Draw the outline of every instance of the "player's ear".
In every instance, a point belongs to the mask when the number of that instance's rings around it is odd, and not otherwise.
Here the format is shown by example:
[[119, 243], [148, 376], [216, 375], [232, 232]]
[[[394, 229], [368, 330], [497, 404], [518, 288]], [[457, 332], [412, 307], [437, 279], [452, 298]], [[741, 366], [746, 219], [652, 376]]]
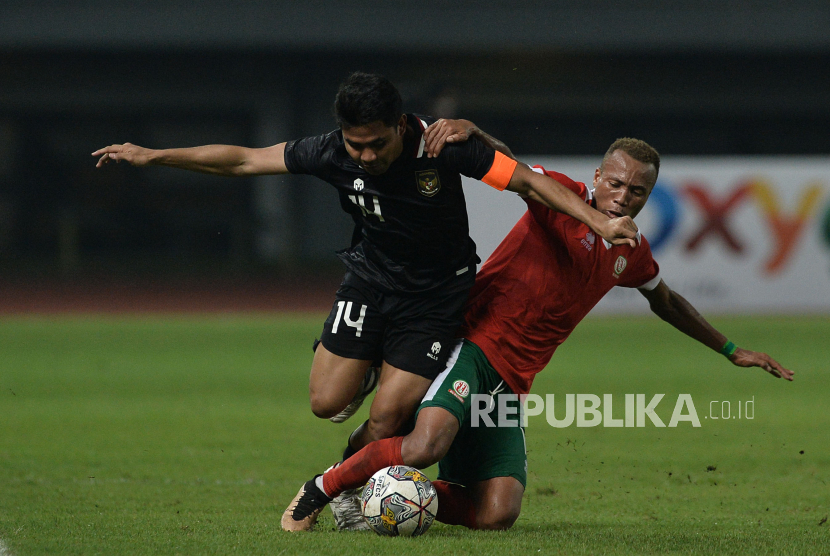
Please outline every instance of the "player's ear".
[[400, 119], [399, 120], [397, 128], [397, 134], [402, 137], [405, 133], [407, 124], [407, 119], [406, 114], [402, 114]]
[[596, 188], [600, 179], [602, 173], [601, 168], [602, 167], [598, 167], [595, 171], [594, 179], [593, 180], [593, 184], [594, 188]]

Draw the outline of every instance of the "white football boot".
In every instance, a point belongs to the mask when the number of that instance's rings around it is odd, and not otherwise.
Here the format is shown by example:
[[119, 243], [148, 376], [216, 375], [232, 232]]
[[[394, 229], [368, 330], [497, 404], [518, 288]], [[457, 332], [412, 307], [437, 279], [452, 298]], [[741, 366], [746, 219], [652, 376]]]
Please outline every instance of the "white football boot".
[[[329, 504], [338, 529], [342, 531], [355, 531], [370, 530], [370, 527], [363, 517], [360, 498], [362, 491], [361, 487], [344, 491], [333, 499]], [[327, 471], [340, 465], [340, 462], [328, 468]]]
[[358, 392], [348, 406], [339, 413], [329, 419], [333, 423], [342, 423], [354, 415], [358, 410], [367, 396], [374, 390], [378, 382], [381, 370], [377, 367], [369, 367], [367, 370]]
[[362, 488], [355, 488], [343, 492], [329, 503], [336, 523], [339, 530], [344, 531], [356, 531], [371, 530], [364, 518], [361, 509], [360, 496], [362, 492]]

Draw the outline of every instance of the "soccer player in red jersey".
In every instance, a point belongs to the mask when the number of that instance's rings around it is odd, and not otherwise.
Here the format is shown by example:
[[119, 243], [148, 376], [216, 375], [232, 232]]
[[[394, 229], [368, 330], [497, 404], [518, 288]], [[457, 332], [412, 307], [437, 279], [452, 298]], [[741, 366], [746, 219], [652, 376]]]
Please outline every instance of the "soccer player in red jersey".
[[[304, 509], [316, 518], [328, 498], [362, 485], [378, 470], [391, 465], [408, 465], [422, 469], [439, 461], [439, 480], [433, 481], [439, 496], [438, 520], [478, 529], [508, 529], [519, 516], [527, 471], [523, 428], [516, 426], [498, 427], [470, 426], [472, 394], [489, 394], [494, 404], [501, 394], [528, 394], [535, 375], [547, 365], [556, 349], [603, 296], [615, 286], [638, 288], [655, 314], [679, 330], [742, 367], [759, 367], [775, 376], [792, 381], [792, 373], [766, 354], [738, 348], [703, 318], [684, 298], [669, 288], [662, 279], [646, 239], [638, 234], [636, 245], [611, 246], [582, 223], [527, 198], [528, 210], [478, 272], [467, 303], [460, 341], [451, 354], [444, 372], [436, 378], [421, 404], [413, 433], [373, 442], [345, 461], [305, 484], [305, 491], [318, 490], [317, 505]], [[627, 138], [612, 143], [594, 175], [593, 190], [561, 174], [536, 167], [532, 170], [548, 175], [610, 218], [635, 217], [644, 206], [656, 182], [660, 163], [659, 154], [643, 141]], [[507, 148], [468, 122], [439, 120], [427, 132], [427, 148], [436, 157], [445, 143], [463, 142], [472, 136], [509, 155]], [[511, 413], [519, 413], [517, 400]]]

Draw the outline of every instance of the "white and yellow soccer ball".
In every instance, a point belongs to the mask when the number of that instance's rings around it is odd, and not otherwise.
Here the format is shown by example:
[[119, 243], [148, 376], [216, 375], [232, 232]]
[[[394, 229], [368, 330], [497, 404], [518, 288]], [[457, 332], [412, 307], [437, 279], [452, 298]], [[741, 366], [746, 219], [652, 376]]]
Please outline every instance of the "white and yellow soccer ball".
[[390, 536], [419, 536], [426, 532], [434, 520], [438, 509], [437, 493], [430, 481], [424, 474], [414, 468], [406, 466], [391, 466], [378, 471], [366, 484], [361, 499], [361, 506], [364, 517], [372, 530], [381, 535]]

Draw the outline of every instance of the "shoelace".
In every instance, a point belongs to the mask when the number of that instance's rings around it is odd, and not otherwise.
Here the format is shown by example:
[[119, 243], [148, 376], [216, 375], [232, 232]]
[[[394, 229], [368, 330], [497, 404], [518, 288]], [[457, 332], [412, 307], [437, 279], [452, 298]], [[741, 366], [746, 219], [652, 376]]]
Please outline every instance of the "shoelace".
[[355, 490], [343, 492], [344, 499], [340, 501], [339, 515], [342, 523], [338, 524], [343, 527], [352, 527], [363, 523], [364, 522], [360, 508], [360, 504], [356, 497]]

